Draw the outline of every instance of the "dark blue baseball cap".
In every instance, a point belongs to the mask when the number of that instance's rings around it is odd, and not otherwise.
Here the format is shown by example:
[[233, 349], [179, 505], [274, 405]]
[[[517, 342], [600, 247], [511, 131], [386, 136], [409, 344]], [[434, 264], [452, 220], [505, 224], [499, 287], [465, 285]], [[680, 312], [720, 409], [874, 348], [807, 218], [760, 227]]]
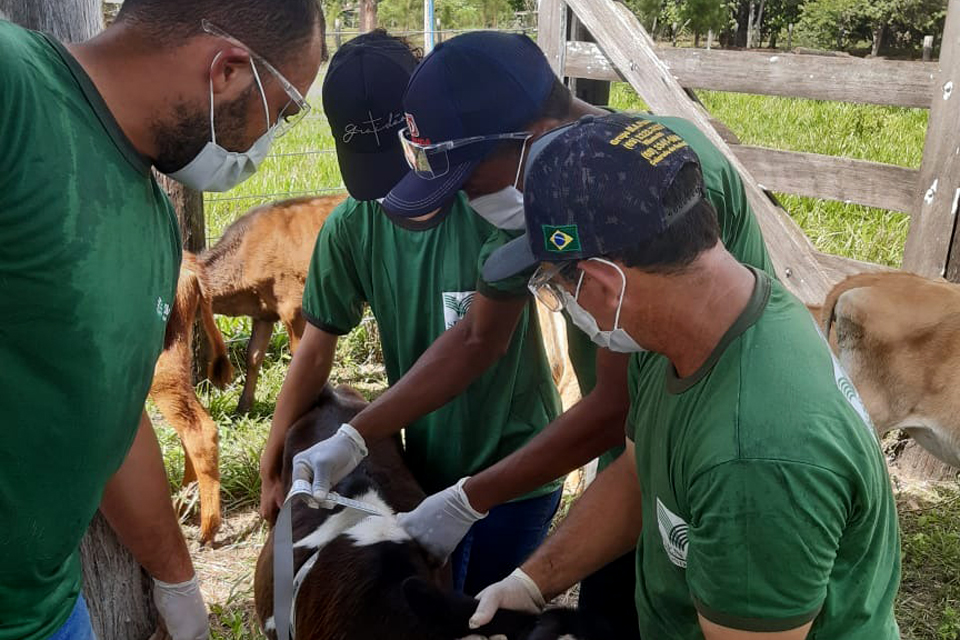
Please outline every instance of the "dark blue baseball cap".
[[[638, 115], [618, 113], [600, 117], [588, 116], [547, 133], [532, 144], [524, 171], [524, 210], [527, 232], [491, 254], [481, 270], [484, 281], [493, 282], [527, 271], [541, 262], [561, 262], [596, 257], [650, 240], [663, 232], [674, 220], [704, 199], [704, 192], [698, 156], [680, 136], [662, 124]], [[665, 202], [664, 197], [681, 170], [688, 165], [696, 166], [696, 174], [688, 193]]]
[[323, 105], [335, 142], [339, 164], [344, 183], [351, 196], [358, 200], [382, 199], [409, 171], [399, 141], [398, 132], [404, 125], [402, 97], [418, 59], [405, 43], [382, 32], [373, 32], [356, 37], [344, 44], [332, 58], [322, 86]]
[[[553, 87], [555, 76], [544, 54], [526, 35], [479, 31], [460, 35], [438, 45], [423, 61], [411, 77], [403, 102], [407, 124], [412, 139], [425, 145], [477, 136], [519, 132], [539, 115]], [[444, 174], [428, 180], [411, 172], [392, 189], [383, 205], [394, 215], [412, 217], [425, 214], [438, 208], [458, 191], [476, 167], [498, 145], [499, 141], [472, 143], [448, 152], [448, 168]]]

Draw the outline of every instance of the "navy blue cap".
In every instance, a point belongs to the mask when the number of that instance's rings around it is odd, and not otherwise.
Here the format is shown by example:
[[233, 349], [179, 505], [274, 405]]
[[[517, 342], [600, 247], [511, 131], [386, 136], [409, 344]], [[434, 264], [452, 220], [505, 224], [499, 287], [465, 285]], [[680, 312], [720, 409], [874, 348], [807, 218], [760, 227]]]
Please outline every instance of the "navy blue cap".
[[[629, 246], [641, 244], [661, 234], [673, 220], [705, 198], [697, 155], [680, 136], [662, 124], [637, 115], [617, 113], [601, 117], [588, 116], [572, 124], [547, 133], [532, 144], [525, 169], [524, 208], [527, 233], [495, 251], [484, 264], [482, 271], [484, 281], [495, 282], [527, 270], [541, 262], [558, 262], [602, 256]], [[697, 166], [696, 180], [686, 197], [668, 207], [664, 203], [664, 197], [682, 168], [692, 164]]]
[[[422, 143], [435, 143], [475, 136], [517, 132], [537, 118], [552, 89], [555, 76], [544, 54], [528, 36], [488, 31], [479, 31], [460, 35], [440, 44], [424, 59], [411, 78], [403, 102], [411, 138]], [[435, 210], [458, 191], [477, 165], [497, 146], [497, 142], [483, 142], [460, 147], [449, 152], [449, 171], [435, 179], [424, 179], [411, 172], [391, 191], [383, 205], [394, 215], [413, 217]]]
[[402, 99], [405, 88], [418, 62], [417, 58], [403, 42], [382, 33], [376, 32], [362, 35], [345, 43], [332, 58], [323, 82], [322, 93], [323, 105], [335, 142], [340, 169], [347, 191], [358, 200], [382, 199], [409, 171], [399, 141], [398, 132], [404, 125]]

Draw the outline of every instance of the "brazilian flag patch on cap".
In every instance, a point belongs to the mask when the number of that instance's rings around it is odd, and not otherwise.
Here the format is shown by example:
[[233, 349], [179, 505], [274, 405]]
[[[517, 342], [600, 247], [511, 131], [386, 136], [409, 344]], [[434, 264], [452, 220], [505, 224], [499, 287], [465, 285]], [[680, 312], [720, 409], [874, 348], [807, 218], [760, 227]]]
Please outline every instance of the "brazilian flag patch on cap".
[[576, 252], [581, 250], [581, 245], [576, 224], [559, 226], [543, 225], [544, 240], [546, 250], [556, 253], [561, 253]]

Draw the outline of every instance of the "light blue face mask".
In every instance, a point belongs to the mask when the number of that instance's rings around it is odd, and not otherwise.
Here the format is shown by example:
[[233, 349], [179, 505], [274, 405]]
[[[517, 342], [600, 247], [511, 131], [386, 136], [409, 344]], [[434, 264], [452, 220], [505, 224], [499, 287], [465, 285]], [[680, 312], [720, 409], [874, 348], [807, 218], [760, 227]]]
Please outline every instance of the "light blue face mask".
[[582, 271], [574, 296], [562, 289], [564, 300], [564, 308], [569, 315], [572, 322], [581, 330], [588, 335], [593, 342], [599, 346], [620, 353], [643, 353], [649, 351], [639, 345], [619, 324], [622, 305], [625, 294], [626, 280], [625, 274], [615, 263], [599, 258], [590, 258], [589, 260], [595, 261], [614, 267], [621, 277], [622, 287], [614, 321], [614, 329], [607, 331], [601, 330], [595, 318], [578, 304], [578, 299], [584, 276]]
[[[214, 117], [214, 102], [212, 78], [210, 80], [210, 118], [211, 138], [196, 157], [184, 167], [167, 175], [171, 178], [191, 188], [201, 191], [223, 192], [229, 190], [255, 173], [269, 152], [278, 126], [270, 124], [269, 109], [264, 89], [255, 64], [251, 58], [250, 62], [255, 80], [262, 97], [267, 128], [265, 133], [245, 152], [232, 152], [217, 144]], [[219, 52], [214, 59], [214, 64], [221, 54]]]

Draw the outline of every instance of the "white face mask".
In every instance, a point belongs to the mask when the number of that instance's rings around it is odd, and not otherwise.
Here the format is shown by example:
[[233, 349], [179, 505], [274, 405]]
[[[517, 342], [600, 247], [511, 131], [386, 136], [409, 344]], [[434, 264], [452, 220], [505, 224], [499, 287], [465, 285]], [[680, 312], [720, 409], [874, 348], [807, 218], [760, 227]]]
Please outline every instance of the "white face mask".
[[523, 194], [512, 184], [499, 191], [474, 198], [469, 201], [470, 206], [475, 210], [477, 214], [499, 229], [512, 230], [525, 230], [525, 223], [523, 201]]
[[523, 160], [526, 152], [526, 141], [525, 139], [514, 183], [498, 191], [473, 198], [469, 202], [470, 206], [483, 218], [491, 224], [500, 229], [509, 230], [524, 230], [526, 226], [524, 215], [523, 194], [517, 187], [524, 164]]
[[649, 351], [639, 345], [619, 324], [620, 314], [625, 293], [626, 281], [625, 274], [616, 264], [600, 258], [589, 259], [611, 266], [621, 275], [622, 287], [615, 317], [613, 330], [607, 331], [601, 330], [595, 318], [578, 304], [578, 299], [583, 279], [582, 272], [574, 297], [562, 289], [564, 298], [564, 308], [568, 313], [572, 322], [581, 330], [588, 335], [593, 342], [599, 346], [615, 352], [626, 353], [642, 353]]
[[167, 175], [171, 178], [191, 188], [201, 191], [228, 191], [254, 174], [269, 152], [278, 125], [270, 125], [269, 110], [265, 93], [255, 65], [251, 59], [253, 73], [262, 97], [266, 116], [267, 130], [246, 152], [232, 152], [218, 145], [216, 139], [214, 116], [214, 100], [211, 76], [210, 83], [210, 113], [211, 139], [194, 159], [181, 169]]

